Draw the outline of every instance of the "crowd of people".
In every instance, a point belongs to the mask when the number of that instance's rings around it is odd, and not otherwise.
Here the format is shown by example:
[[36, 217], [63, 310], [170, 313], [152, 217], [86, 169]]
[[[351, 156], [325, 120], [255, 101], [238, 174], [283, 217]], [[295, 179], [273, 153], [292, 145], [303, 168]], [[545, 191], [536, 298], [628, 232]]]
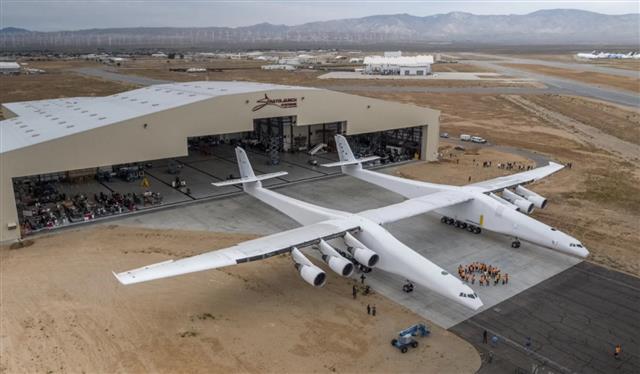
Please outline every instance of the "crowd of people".
[[506, 285], [509, 281], [509, 274], [501, 272], [501, 269], [490, 264], [488, 265], [481, 262], [474, 262], [465, 266], [459, 264], [458, 271], [459, 276], [465, 283], [475, 284], [477, 279], [480, 286], [490, 286], [492, 282], [494, 286], [501, 284]]

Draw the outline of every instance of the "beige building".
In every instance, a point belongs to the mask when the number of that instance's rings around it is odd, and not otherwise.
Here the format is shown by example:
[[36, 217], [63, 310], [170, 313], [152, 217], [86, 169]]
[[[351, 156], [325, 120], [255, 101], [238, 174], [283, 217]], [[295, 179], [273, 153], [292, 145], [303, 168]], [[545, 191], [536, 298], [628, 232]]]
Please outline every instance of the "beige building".
[[105, 97], [89, 98], [85, 97], [10, 103], [1, 106], [6, 119], [0, 122], [0, 240], [5, 241], [20, 238], [20, 231], [12, 178], [119, 164], [184, 156], [188, 154], [187, 138], [210, 135], [252, 132], [257, 121], [275, 118], [288, 118], [289, 143], [298, 134], [312, 134], [310, 128], [338, 123], [341, 134], [351, 135], [418, 127], [422, 129], [420, 158], [427, 160], [436, 160], [439, 130], [439, 111], [417, 106], [384, 101], [321, 89], [242, 82], [212, 82], [206, 81], [151, 86]]

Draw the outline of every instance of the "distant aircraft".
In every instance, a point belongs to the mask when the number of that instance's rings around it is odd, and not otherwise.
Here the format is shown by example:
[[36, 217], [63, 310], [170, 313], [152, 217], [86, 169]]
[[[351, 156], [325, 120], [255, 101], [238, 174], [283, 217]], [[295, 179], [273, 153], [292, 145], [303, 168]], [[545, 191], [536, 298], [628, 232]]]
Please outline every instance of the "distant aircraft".
[[[326, 283], [326, 273], [310, 261], [298, 248], [317, 246], [323, 260], [330, 269], [341, 276], [351, 276], [356, 266], [366, 272], [374, 267], [397, 275], [434, 291], [473, 310], [480, 308], [483, 304], [475, 292], [456, 277], [433, 263], [399, 241], [380, 225], [469, 200], [473, 197], [445, 191], [427, 196], [422, 196], [378, 209], [373, 209], [355, 214], [326, 208], [298, 200], [261, 187], [261, 181], [287, 174], [283, 172], [255, 175], [244, 150], [236, 147], [236, 152], [241, 178], [212, 184], [219, 186], [242, 184], [245, 192], [280, 211], [300, 223], [301, 227], [241, 243], [231, 247], [177, 260], [171, 260], [119, 273], [113, 275], [123, 284], [130, 284], [260, 260], [284, 253], [291, 253], [292, 260], [301, 277], [308, 283], [319, 288]], [[346, 160], [338, 164], [345, 166], [367, 161], [374, 158], [367, 158], [359, 160]]]
[[623, 53], [611, 53], [603, 52], [593, 51], [589, 53], [576, 53], [576, 57], [580, 59], [640, 59], [640, 53], [636, 52], [629, 52], [625, 54]]
[[[419, 211], [432, 212], [441, 216], [441, 222], [459, 227], [478, 234], [484, 229], [513, 237], [512, 248], [519, 248], [522, 240], [578, 257], [587, 257], [589, 253], [580, 241], [558, 230], [528, 216], [535, 207], [544, 208], [547, 204], [547, 199], [527, 189], [523, 185], [543, 178], [565, 167], [552, 161], [546, 166], [512, 175], [497, 178], [464, 186], [456, 186], [421, 182], [363, 169], [362, 162], [375, 160], [377, 157], [368, 157], [360, 160], [356, 159], [345, 137], [336, 134], [336, 141], [340, 162], [324, 164], [325, 167], [341, 166], [343, 173], [377, 185], [408, 198], [405, 202], [393, 205], [393, 220], [401, 219], [400, 212], [404, 212], [407, 217], [417, 215]], [[388, 220], [387, 208], [379, 208], [367, 216], [378, 224], [385, 224]], [[427, 210], [422, 204], [431, 204], [437, 206]], [[502, 197], [495, 195], [501, 192]], [[399, 209], [404, 203], [404, 209]], [[514, 187], [514, 191], [509, 190]]]

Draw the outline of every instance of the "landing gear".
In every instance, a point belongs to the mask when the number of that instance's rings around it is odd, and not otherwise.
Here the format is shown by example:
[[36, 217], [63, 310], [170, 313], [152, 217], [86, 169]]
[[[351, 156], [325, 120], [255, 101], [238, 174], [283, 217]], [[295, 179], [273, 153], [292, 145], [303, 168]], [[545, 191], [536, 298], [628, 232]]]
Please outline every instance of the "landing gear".
[[511, 243], [511, 247], [514, 248], [520, 248], [521, 244], [521, 242], [520, 241], [516, 239], [516, 240]]
[[403, 286], [403, 290], [406, 294], [407, 293], [413, 292], [414, 288], [414, 286], [411, 281], [407, 281]]
[[481, 229], [475, 225], [469, 224], [468, 223], [444, 216], [442, 216], [440, 221], [444, 224], [452, 225], [456, 227], [461, 229], [465, 229], [470, 232], [475, 234], [479, 234], [481, 233]]

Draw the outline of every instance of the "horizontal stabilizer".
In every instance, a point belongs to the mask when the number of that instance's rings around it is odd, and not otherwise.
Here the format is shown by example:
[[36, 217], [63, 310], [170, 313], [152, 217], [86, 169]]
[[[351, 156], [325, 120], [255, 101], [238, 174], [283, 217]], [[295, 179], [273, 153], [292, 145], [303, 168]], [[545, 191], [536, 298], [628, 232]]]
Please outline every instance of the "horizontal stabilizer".
[[352, 165], [364, 163], [374, 161], [380, 159], [380, 157], [378, 156], [368, 156], [370, 157], [366, 157], [358, 159], [353, 160], [341, 161], [331, 163], [321, 164], [321, 166], [326, 167], [334, 167]]
[[235, 179], [227, 180], [225, 181], [212, 183], [215, 187], [220, 187], [232, 185], [249, 183], [254, 182], [280, 177], [289, 174], [283, 170], [279, 172], [269, 173], [256, 176], [252, 176]]

